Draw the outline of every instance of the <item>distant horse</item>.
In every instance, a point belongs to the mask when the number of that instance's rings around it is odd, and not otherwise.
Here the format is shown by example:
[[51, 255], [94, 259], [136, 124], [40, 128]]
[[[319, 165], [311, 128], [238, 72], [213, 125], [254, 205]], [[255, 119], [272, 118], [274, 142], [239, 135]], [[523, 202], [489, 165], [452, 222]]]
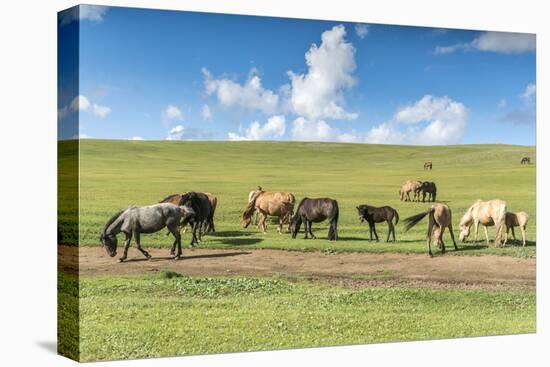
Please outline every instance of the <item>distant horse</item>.
[[530, 164], [531, 162], [530, 157], [524, 157], [522, 158], [520, 163], [523, 165], [524, 164]]
[[489, 245], [489, 240], [487, 228], [489, 226], [495, 226], [495, 244], [497, 247], [501, 246], [502, 240], [502, 234], [505, 224], [505, 218], [507, 206], [505, 201], [497, 199], [486, 201], [477, 200], [466, 212], [460, 222], [460, 232], [459, 239], [464, 242], [470, 232], [470, 228], [472, 224], [474, 225], [475, 233], [474, 241], [477, 242], [478, 234], [478, 228], [479, 224], [483, 224], [487, 246]]
[[[207, 192], [202, 193], [207, 196], [211, 204], [212, 210], [212, 221], [207, 223], [206, 224], [206, 228], [203, 228], [204, 232], [215, 232], [215, 227], [213, 218], [214, 218], [215, 211], [217, 206], [217, 197], [212, 194]], [[184, 192], [180, 194], [173, 194], [168, 196], [160, 201], [158, 203], [171, 203], [179, 205], [182, 196], [188, 192]], [[186, 231], [184, 228], [184, 234]]]
[[401, 202], [402, 201], [411, 201], [410, 195], [411, 191], [414, 194], [413, 200], [416, 200], [418, 193], [418, 191], [417, 191], [420, 187], [422, 183], [419, 181], [412, 180], [408, 180], [404, 183], [403, 183], [401, 187], [399, 193]]
[[339, 213], [338, 201], [328, 198], [315, 198], [311, 199], [306, 197], [301, 200], [295, 214], [290, 223], [289, 228], [293, 238], [296, 238], [303, 221], [304, 227], [305, 239], [308, 239], [308, 232], [312, 238], [316, 238], [312, 232], [311, 229], [312, 222], [318, 223], [328, 219], [329, 223], [328, 239], [336, 241], [338, 239], [337, 228]]
[[181, 238], [178, 227], [182, 216], [191, 213], [188, 209], [169, 203], [162, 203], [153, 205], [141, 207], [130, 207], [117, 213], [110, 218], [105, 225], [101, 234], [100, 240], [107, 253], [112, 257], [116, 256], [117, 244], [117, 234], [121, 232], [125, 234], [125, 243], [123, 255], [119, 260], [120, 263], [126, 259], [131, 240], [133, 235], [138, 250], [147, 258], [151, 258], [150, 254], [141, 247], [140, 236], [141, 233], [154, 233], [161, 230], [166, 226], [175, 239], [172, 249], [178, 246], [178, 252], [173, 259], [177, 259], [182, 255], [181, 244]]
[[390, 233], [393, 238], [393, 242], [396, 242], [395, 235], [395, 228], [393, 222], [394, 217], [395, 219], [395, 224], [397, 224], [399, 220], [399, 216], [397, 211], [395, 209], [388, 206], [378, 207], [367, 205], [361, 205], [357, 207], [358, 212], [361, 223], [367, 221], [369, 225], [370, 235], [370, 240], [374, 239], [373, 238], [373, 231], [377, 242], [379, 241], [378, 235], [377, 235], [375, 227], [375, 223], [380, 223], [386, 221], [389, 229], [386, 242], [390, 242]]
[[445, 244], [443, 240], [443, 235], [446, 227], [449, 228], [450, 235], [454, 245], [455, 250], [458, 250], [454, 236], [452, 225], [452, 213], [447, 204], [441, 203], [434, 203], [428, 211], [414, 215], [405, 219], [404, 218], [405, 226], [405, 231], [407, 231], [423, 219], [427, 214], [429, 218], [427, 237], [428, 252], [429, 256], [433, 256], [431, 249], [432, 235], [437, 239], [438, 246], [441, 248], [441, 252], [445, 254]]
[[[188, 215], [183, 218], [182, 225], [186, 226], [189, 222], [192, 226], [192, 239], [190, 244], [193, 248], [195, 243], [202, 241], [202, 234], [204, 234], [209, 223], [213, 224], [213, 211], [211, 202], [208, 196], [203, 193], [193, 192], [189, 192], [182, 195], [178, 205], [185, 207], [191, 207], [193, 215]], [[198, 231], [198, 239], [197, 236], [197, 229]]]
[[519, 226], [522, 234], [522, 241], [523, 247], [525, 247], [526, 241], [526, 227], [529, 217], [526, 212], [519, 212], [515, 213], [507, 212], [505, 215], [505, 219], [506, 231], [504, 245], [505, 245], [508, 239], [508, 235], [510, 228], [512, 232], [513, 239], [516, 240], [514, 231], [514, 227]]
[[424, 170], [432, 170], [433, 166], [432, 162], [425, 162], [424, 165]]
[[292, 193], [282, 192], [272, 192], [257, 190], [252, 196], [244, 210], [241, 216], [241, 227], [246, 228], [250, 225], [253, 214], [258, 210], [259, 216], [259, 220], [258, 225], [264, 233], [267, 232], [267, 226], [266, 222], [267, 216], [275, 216], [279, 218], [278, 232], [282, 233], [283, 224], [287, 222], [292, 215], [295, 203], [295, 198]]
[[417, 188], [415, 192], [415, 197], [416, 195], [418, 201], [420, 201], [420, 193], [422, 193], [422, 202], [425, 202], [426, 196], [427, 194], [428, 196], [428, 202], [433, 201], [431, 202], [435, 202], [436, 198], [437, 190], [436, 184], [433, 182], [431, 182], [426, 181], [421, 183], [420, 187]]

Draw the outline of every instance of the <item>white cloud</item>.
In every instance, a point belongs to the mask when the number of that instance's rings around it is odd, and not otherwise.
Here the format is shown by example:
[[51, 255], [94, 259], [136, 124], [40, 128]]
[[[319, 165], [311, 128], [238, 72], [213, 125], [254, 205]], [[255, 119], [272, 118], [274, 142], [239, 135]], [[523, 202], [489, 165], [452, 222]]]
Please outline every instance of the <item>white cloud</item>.
[[102, 106], [94, 103], [92, 106], [92, 110], [93, 114], [101, 118], [104, 118], [112, 112], [111, 108], [106, 106]]
[[201, 115], [204, 121], [205, 120], [211, 120], [212, 116], [212, 113], [210, 108], [208, 104], [204, 104], [202, 107], [201, 111]]
[[499, 32], [483, 32], [470, 43], [460, 43], [449, 46], [437, 46], [435, 50], [435, 54], [448, 54], [460, 50], [475, 50], [489, 52], [493, 52], [509, 54], [521, 53], [535, 51], [536, 47], [536, 38], [534, 34]]
[[181, 140], [185, 132], [185, 127], [181, 125], [177, 125], [169, 131], [169, 134], [166, 140]]
[[293, 112], [299, 116], [311, 121], [329, 118], [350, 120], [358, 118], [358, 113], [349, 113], [342, 106], [343, 100], [342, 91], [353, 87], [356, 83], [353, 73], [356, 68], [354, 59], [355, 49], [352, 44], [345, 41], [346, 32], [343, 25], [338, 25], [327, 31], [323, 32], [320, 46], [313, 44], [305, 55], [308, 70], [306, 74], [296, 74], [291, 71], [287, 72], [291, 80], [290, 102]]
[[250, 124], [246, 130], [244, 135], [239, 135], [235, 133], [229, 133], [227, 137], [231, 140], [263, 140], [277, 138], [281, 138], [285, 134], [286, 126], [285, 117], [281, 115], [277, 115], [269, 118], [267, 122], [263, 125], [256, 121]]
[[86, 96], [80, 95], [73, 99], [70, 105], [71, 110], [74, 111], [87, 111], [90, 107], [90, 102], [89, 100]]
[[507, 105], [507, 100], [505, 98], [501, 98], [503, 99], [500, 99], [497, 105], [499, 109], [505, 108]]
[[63, 119], [67, 117], [69, 113], [69, 107], [67, 106], [63, 106], [65, 107], [58, 108], [58, 121]]
[[536, 97], [536, 84], [528, 84], [526, 87], [525, 91], [520, 95], [520, 97], [524, 102], [529, 103], [533, 103], [533, 102]]
[[390, 123], [383, 123], [378, 126], [373, 128], [366, 133], [365, 142], [373, 144], [399, 144], [403, 142], [404, 138], [404, 134], [396, 128]]
[[468, 119], [468, 111], [464, 104], [455, 101], [447, 97], [436, 97], [427, 95], [415, 103], [399, 108], [391, 121], [382, 124], [372, 129], [367, 133], [366, 140], [372, 143], [382, 143], [391, 144], [400, 143], [420, 145], [442, 145], [459, 143], [463, 135]]
[[70, 23], [79, 19], [82, 21], [87, 20], [95, 22], [102, 22], [103, 18], [109, 8], [105, 6], [93, 5], [80, 5], [63, 11], [60, 15], [61, 25], [65, 25]]
[[362, 39], [363, 39], [368, 35], [369, 29], [368, 24], [358, 23], [355, 26], [355, 31], [358, 37]]
[[206, 94], [211, 95], [215, 95], [220, 103], [226, 107], [231, 107], [235, 106], [254, 111], [258, 110], [268, 114], [276, 113], [279, 103], [279, 97], [274, 92], [263, 87], [258, 71], [254, 67], [250, 72], [247, 81], [242, 85], [230, 79], [214, 79], [209, 71], [205, 68], [201, 69], [205, 79]]
[[183, 119], [183, 114], [179, 108], [174, 105], [169, 105], [163, 110], [162, 114], [165, 119], [171, 120], [182, 121]]
[[308, 120], [302, 117], [299, 117], [293, 121], [292, 136], [292, 140], [309, 141], [332, 141], [337, 140], [339, 133], [337, 129], [333, 128], [323, 120]]
[[136, 141], [140, 141], [144, 140], [144, 138], [139, 136], [134, 136], [128, 140], [131, 140]]

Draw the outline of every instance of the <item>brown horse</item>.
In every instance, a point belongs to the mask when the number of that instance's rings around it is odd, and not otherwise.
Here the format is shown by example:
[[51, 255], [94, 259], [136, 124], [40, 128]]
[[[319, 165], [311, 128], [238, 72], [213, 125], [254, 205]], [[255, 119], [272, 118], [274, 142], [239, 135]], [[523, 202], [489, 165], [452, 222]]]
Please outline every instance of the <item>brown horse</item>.
[[525, 247], [526, 241], [526, 227], [529, 217], [527, 213], [523, 212], [512, 213], [510, 212], [506, 212], [505, 217], [506, 232], [505, 237], [504, 246], [508, 238], [508, 234], [511, 228], [513, 239], [516, 240], [514, 231], [514, 227], [518, 227], [519, 225], [522, 235], [522, 241], [523, 247]]
[[436, 238], [438, 245], [441, 249], [441, 253], [445, 253], [445, 244], [443, 240], [443, 235], [446, 227], [449, 228], [450, 235], [454, 245], [455, 250], [458, 250], [455, 239], [452, 226], [452, 213], [447, 204], [441, 203], [434, 203], [428, 211], [404, 219], [405, 225], [405, 231], [407, 231], [423, 219], [427, 214], [429, 217], [427, 240], [428, 250], [429, 256], [433, 256], [431, 249], [432, 236]]
[[413, 201], [414, 199], [415, 201], [418, 196], [418, 191], [417, 191], [421, 186], [422, 182], [413, 180], [408, 180], [404, 183], [403, 183], [401, 187], [399, 193], [401, 202], [402, 201], [411, 201], [410, 194], [411, 192], [414, 193]]
[[433, 166], [432, 162], [425, 162], [424, 165], [424, 170], [432, 170]]
[[[158, 203], [171, 203], [176, 205], [180, 205], [180, 202], [183, 195], [187, 194], [187, 192], [183, 192], [180, 194], [173, 194], [168, 196], [160, 201]], [[212, 209], [212, 219], [216, 210], [217, 202], [217, 197], [210, 193], [204, 192], [203, 194], [207, 196], [210, 202]], [[214, 220], [208, 223], [204, 231], [207, 232], [215, 232]], [[185, 234], [186, 229], [184, 229]]]
[[264, 233], [267, 231], [267, 227], [266, 222], [267, 216], [274, 216], [279, 217], [279, 221], [278, 232], [281, 233], [282, 231], [283, 224], [288, 223], [289, 218], [292, 216], [295, 202], [295, 198], [292, 193], [282, 192], [270, 192], [259, 190], [257, 190], [252, 196], [249, 201], [241, 216], [241, 224], [243, 228], [246, 228], [250, 225], [252, 217], [256, 210], [259, 212], [259, 223], [258, 225]]

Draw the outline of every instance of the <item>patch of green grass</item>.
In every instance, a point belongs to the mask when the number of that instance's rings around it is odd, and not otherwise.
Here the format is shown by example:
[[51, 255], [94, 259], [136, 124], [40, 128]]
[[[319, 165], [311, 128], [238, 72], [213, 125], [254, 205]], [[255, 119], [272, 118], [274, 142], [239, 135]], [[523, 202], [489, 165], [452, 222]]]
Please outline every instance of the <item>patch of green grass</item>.
[[57, 347], [60, 354], [75, 360], [79, 360], [79, 325], [79, 282], [78, 277], [69, 275], [59, 272], [58, 277], [57, 289], [58, 295], [58, 310], [57, 314], [58, 334], [58, 343]]
[[[498, 198], [506, 200], [510, 211], [527, 211], [530, 216], [527, 232], [529, 243], [524, 250], [517, 242], [503, 249], [472, 244], [459, 244], [461, 255], [489, 254], [534, 257], [536, 217], [535, 205], [535, 165], [520, 165], [521, 156], [535, 156], [535, 147], [500, 145], [472, 145], [425, 147], [326, 143], [274, 142], [174, 142], [83, 140], [80, 144], [80, 244], [95, 246], [104, 223], [117, 211], [130, 205], [150, 205], [170, 194], [185, 191], [208, 191], [219, 197], [215, 220], [218, 234], [205, 237], [204, 246], [216, 248], [265, 248], [297, 250], [392, 252], [424, 253], [427, 222], [423, 222], [405, 234], [401, 222], [405, 217], [427, 210], [429, 203], [401, 202], [398, 196], [399, 187], [406, 179], [434, 180], [438, 187], [438, 199], [447, 202], [452, 209], [455, 234], [458, 238], [458, 223], [463, 213], [475, 200]], [[326, 240], [328, 225], [324, 223], [313, 225], [318, 240], [304, 240], [301, 233], [295, 241], [287, 234], [276, 234], [276, 223], [270, 220], [267, 234], [261, 234], [256, 228], [240, 229], [239, 217], [247, 202], [248, 193], [259, 185], [266, 190], [293, 192], [298, 200], [304, 197], [331, 197], [338, 200], [340, 209], [339, 231], [340, 239], [336, 244]], [[387, 224], [376, 225], [381, 243], [368, 241], [368, 225], [359, 223], [355, 206], [365, 203], [378, 206], [389, 205], [398, 210], [401, 221], [396, 227], [397, 243], [386, 244]], [[163, 231], [156, 234], [141, 236], [144, 247], [169, 247], [173, 240]], [[433, 171], [423, 171], [424, 161], [433, 161]], [[448, 232], [444, 237], [450, 254], [454, 254]], [[187, 232], [183, 237], [185, 244], [191, 240]]]
[[376, 288], [348, 289], [298, 281], [290, 282], [278, 277], [272, 278], [199, 278], [155, 276], [109, 278], [99, 277], [81, 278], [80, 320], [81, 342], [81, 357], [83, 361], [229, 352], [397, 341], [535, 332], [535, 291], [501, 290], [496, 291], [433, 289], [392, 289]]

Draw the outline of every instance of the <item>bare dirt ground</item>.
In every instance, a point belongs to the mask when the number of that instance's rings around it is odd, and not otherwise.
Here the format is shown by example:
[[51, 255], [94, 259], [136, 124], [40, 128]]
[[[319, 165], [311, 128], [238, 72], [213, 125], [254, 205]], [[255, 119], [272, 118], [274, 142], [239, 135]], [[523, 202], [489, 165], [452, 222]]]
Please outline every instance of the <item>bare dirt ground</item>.
[[184, 257], [177, 261], [168, 258], [168, 249], [147, 249], [154, 258], [148, 261], [135, 249], [131, 247], [127, 262], [118, 263], [116, 258], [109, 257], [101, 247], [75, 247], [60, 245], [58, 249], [59, 253], [59, 270], [73, 274], [77, 272], [77, 258], [79, 263], [79, 274], [85, 276], [149, 274], [163, 270], [171, 270], [188, 276], [271, 276], [276, 275], [288, 277], [322, 281], [344, 286], [415, 287], [472, 288], [534, 288], [536, 283], [536, 260], [501, 256], [437, 256], [431, 259], [427, 255], [388, 253], [383, 254], [361, 253], [343, 253], [327, 254], [320, 252], [309, 252], [270, 250], [228, 250], [204, 249], [184, 250]]

